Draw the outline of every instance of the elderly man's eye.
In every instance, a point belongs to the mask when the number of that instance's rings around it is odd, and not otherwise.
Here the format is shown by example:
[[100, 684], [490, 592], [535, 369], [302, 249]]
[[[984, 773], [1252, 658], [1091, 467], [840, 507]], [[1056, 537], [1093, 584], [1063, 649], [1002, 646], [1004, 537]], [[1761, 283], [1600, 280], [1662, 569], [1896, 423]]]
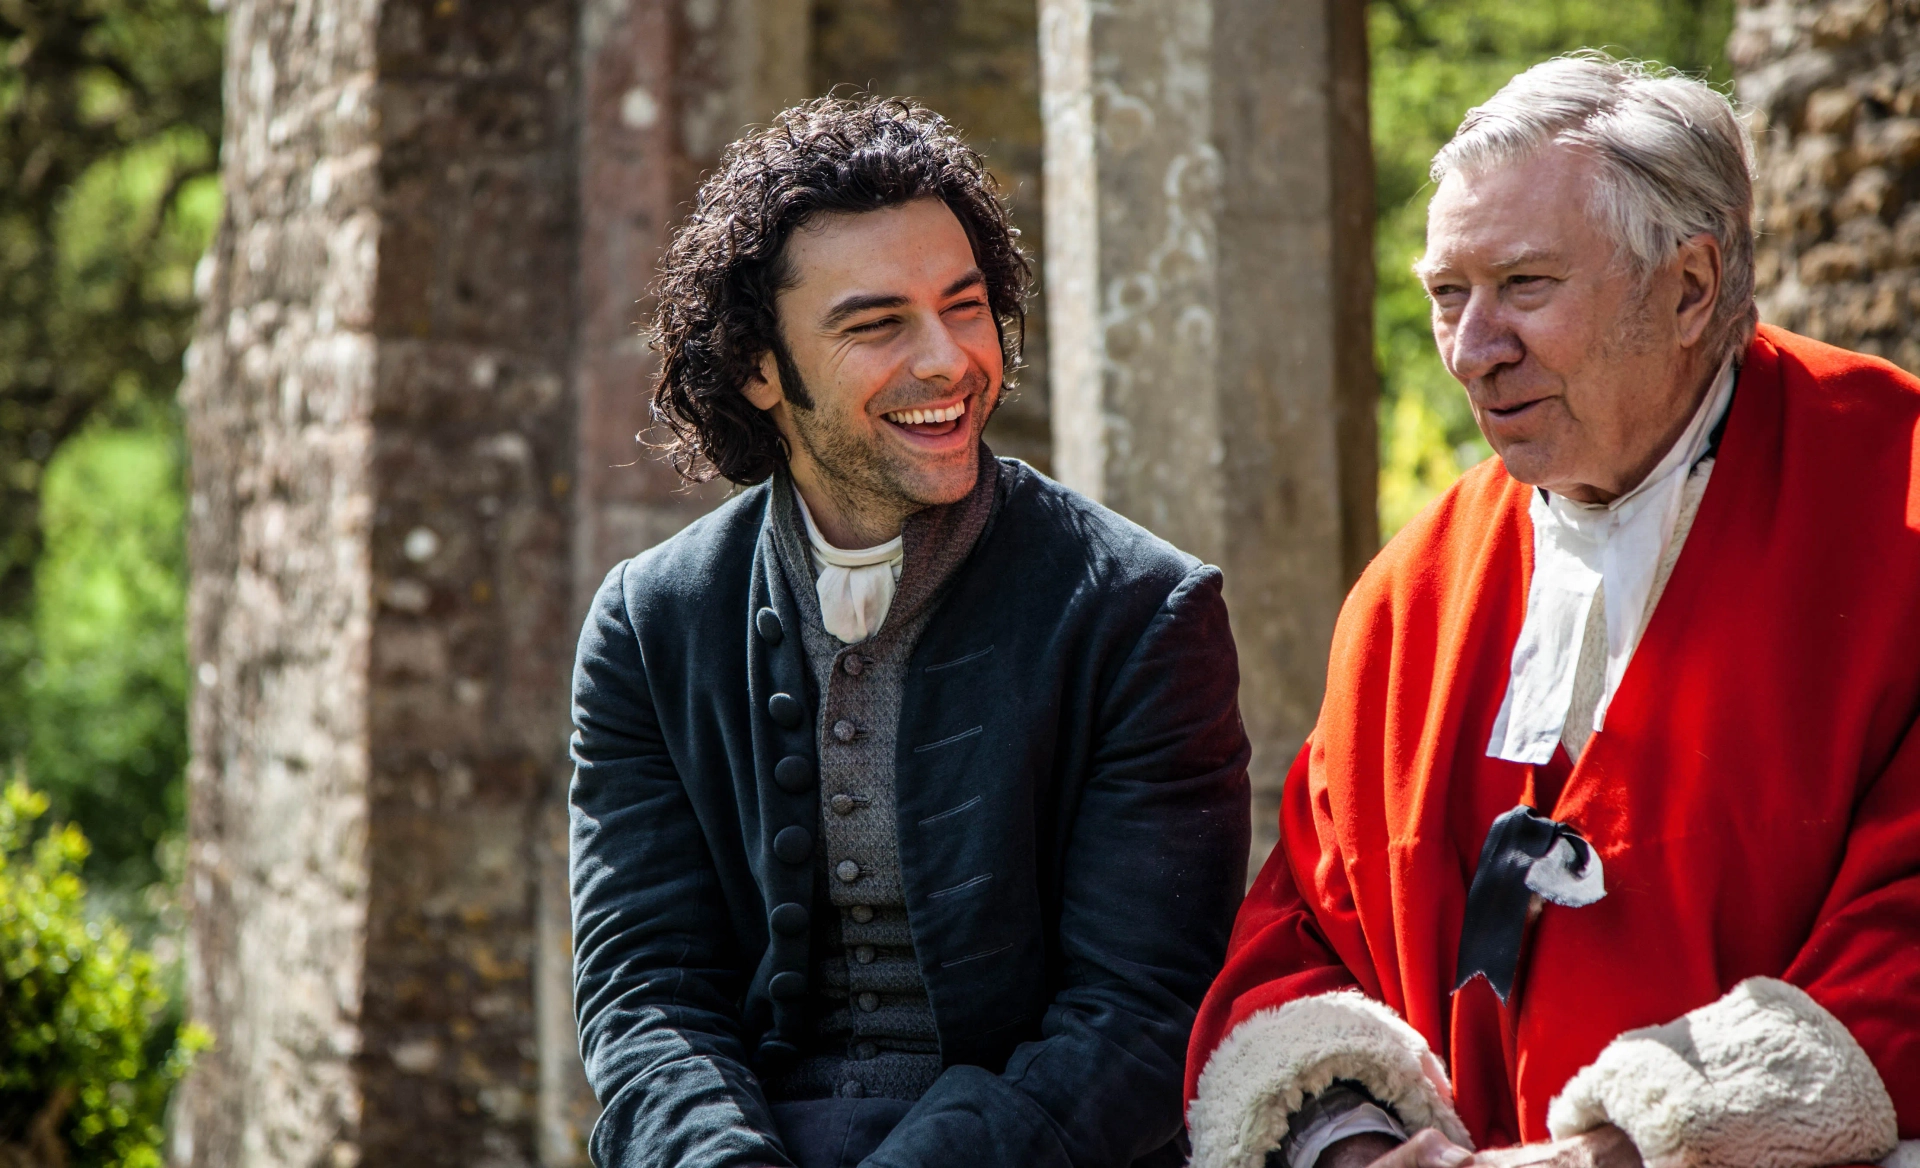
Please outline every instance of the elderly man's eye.
[[1445, 304], [1457, 302], [1467, 296], [1468, 290], [1465, 286], [1453, 284], [1438, 284], [1429, 286], [1428, 290], [1430, 298], [1437, 304]]

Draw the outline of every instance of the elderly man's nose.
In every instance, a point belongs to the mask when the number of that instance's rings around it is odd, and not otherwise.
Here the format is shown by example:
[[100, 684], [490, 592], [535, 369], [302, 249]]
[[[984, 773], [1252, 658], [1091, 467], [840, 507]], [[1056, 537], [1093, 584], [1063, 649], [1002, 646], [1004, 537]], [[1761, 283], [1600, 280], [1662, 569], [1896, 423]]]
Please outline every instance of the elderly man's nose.
[[1497, 296], [1491, 289], [1475, 289], [1453, 331], [1451, 362], [1453, 374], [1463, 382], [1487, 375], [1503, 365], [1516, 362], [1523, 356], [1523, 348], [1518, 337], [1503, 318]]
[[919, 381], [957, 383], [966, 375], [969, 363], [967, 353], [957, 342], [943, 320], [936, 319], [919, 330], [909, 372]]

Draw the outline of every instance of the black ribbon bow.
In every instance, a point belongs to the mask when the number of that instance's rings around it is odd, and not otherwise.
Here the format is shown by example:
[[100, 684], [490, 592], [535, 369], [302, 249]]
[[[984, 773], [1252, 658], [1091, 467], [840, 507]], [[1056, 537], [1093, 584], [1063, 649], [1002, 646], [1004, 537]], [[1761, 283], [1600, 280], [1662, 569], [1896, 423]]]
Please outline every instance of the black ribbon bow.
[[1520, 805], [1496, 818], [1489, 829], [1469, 892], [1461, 932], [1454, 991], [1459, 992], [1475, 975], [1485, 977], [1502, 1003], [1508, 1001], [1516, 976], [1521, 946], [1533, 891], [1527, 879], [1535, 864], [1547, 857], [1561, 839], [1568, 841], [1574, 857], [1567, 870], [1577, 876], [1584, 873], [1593, 859], [1591, 847], [1574, 827], [1537, 815], [1532, 807]]

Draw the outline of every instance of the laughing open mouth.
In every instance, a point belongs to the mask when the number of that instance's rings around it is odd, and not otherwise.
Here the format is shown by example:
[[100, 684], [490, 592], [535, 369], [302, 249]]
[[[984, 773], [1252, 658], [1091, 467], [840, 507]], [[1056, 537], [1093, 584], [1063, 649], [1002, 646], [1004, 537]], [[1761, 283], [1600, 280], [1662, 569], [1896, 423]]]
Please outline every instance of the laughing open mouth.
[[912, 433], [933, 436], [947, 434], [957, 427], [967, 411], [967, 403], [965, 399], [948, 406], [936, 409], [911, 409], [895, 411], [882, 415], [885, 420]]

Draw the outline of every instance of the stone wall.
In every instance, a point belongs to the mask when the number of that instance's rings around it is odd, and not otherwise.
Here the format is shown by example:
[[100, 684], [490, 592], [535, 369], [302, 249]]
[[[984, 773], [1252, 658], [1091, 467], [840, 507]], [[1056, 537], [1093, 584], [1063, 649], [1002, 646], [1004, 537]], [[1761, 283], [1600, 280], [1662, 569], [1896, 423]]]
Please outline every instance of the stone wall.
[[1738, 79], [1737, 96], [1751, 106], [1759, 172], [1757, 276], [1762, 319], [1838, 345], [1886, 357], [1909, 370], [1920, 371], [1920, 2], [1902, 0], [1744, 0], [1729, 47]]

